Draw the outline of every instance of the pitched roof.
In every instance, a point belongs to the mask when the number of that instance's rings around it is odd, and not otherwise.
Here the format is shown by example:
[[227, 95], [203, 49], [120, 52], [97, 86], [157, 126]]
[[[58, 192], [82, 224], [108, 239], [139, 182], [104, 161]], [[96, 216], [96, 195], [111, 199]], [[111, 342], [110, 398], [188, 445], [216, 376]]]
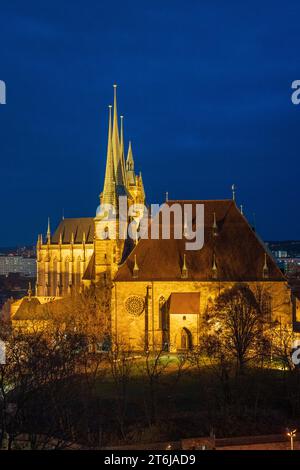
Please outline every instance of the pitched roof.
[[74, 243], [82, 243], [83, 239], [83, 233], [85, 233], [86, 239], [86, 243], [93, 243], [94, 233], [94, 221], [93, 217], [89, 217], [85, 218], [66, 218], [61, 221], [55, 231], [51, 238], [51, 244], [59, 244], [59, 238], [62, 233], [62, 242], [68, 245], [71, 241], [72, 233], [74, 234]]
[[[177, 203], [181, 205], [188, 203], [192, 204], [194, 215], [196, 204], [204, 204], [204, 245], [202, 249], [195, 251], [185, 251], [186, 239], [167, 239], [141, 239], [126, 260], [120, 267], [115, 277], [115, 281], [122, 281], [139, 280], [143, 281], [158, 280], [179, 280], [183, 282], [181, 269], [183, 265], [184, 254], [186, 254], [186, 262], [188, 273], [186, 280], [197, 280], [201, 281], [214, 280], [214, 273], [212, 269], [214, 260], [214, 252], [217, 269], [215, 279], [219, 281], [249, 281], [264, 280], [263, 269], [265, 261], [265, 252], [268, 270], [268, 280], [284, 281], [285, 278], [264, 245], [257, 236], [246, 219], [240, 212], [233, 200], [201, 200], [197, 201], [168, 201], [169, 206]], [[135, 255], [139, 269], [138, 279], [133, 279], [132, 275]], [[216, 217], [217, 229], [217, 236], [213, 235], [214, 212]]]

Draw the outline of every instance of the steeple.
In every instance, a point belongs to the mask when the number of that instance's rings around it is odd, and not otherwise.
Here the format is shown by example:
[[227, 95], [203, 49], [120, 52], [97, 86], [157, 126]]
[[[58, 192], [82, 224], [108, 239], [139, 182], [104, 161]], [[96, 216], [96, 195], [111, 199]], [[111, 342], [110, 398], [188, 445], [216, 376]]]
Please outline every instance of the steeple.
[[113, 85], [114, 89], [114, 114], [113, 119], [112, 142], [112, 146], [114, 166], [115, 178], [116, 185], [119, 193], [123, 194], [125, 187], [125, 183], [124, 178], [122, 161], [120, 149], [120, 143], [118, 123], [117, 102], [117, 96], [116, 91], [117, 85]]
[[132, 152], [132, 148], [131, 141], [129, 141], [128, 151], [126, 163], [126, 169], [127, 171], [131, 170], [134, 171], [134, 161]]
[[111, 110], [113, 106], [109, 105], [109, 114], [108, 135], [107, 152], [106, 167], [103, 192], [101, 199], [101, 204], [110, 204], [115, 205], [116, 203], [115, 185], [114, 166], [112, 146], [112, 121]]
[[122, 165], [122, 170], [125, 184], [127, 187], [127, 182], [125, 165], [125, 161], [124, 142], [124, 125], [123, 120], [124, 118], [121, 114], [120, 119], [120, 127], [121, 131], [120, 140], [120, 153]]
[[131, 141], [129, 141], [128, 154], [127, 153], [126, 165], [127, 181], [129, 185], [134, 185], [136, 181], [135, 181], [134, 162], [132, 150]]

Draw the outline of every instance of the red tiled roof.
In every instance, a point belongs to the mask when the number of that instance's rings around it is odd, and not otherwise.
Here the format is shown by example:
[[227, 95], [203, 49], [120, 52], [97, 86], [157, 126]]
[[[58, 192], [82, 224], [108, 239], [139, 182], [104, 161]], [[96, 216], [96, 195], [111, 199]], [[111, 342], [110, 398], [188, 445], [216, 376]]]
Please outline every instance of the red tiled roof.
[[[250, 281], [263, 280], [263, 269], [265, 258], [267, 252], [268, 280], [284, 281], [285, 279], [283, 275], [263, 243], [255, 233], [244, 216], [240, 212], [233, 200], [201, 200], [197, 201], [168, 201], [169, 205], [177, 203], [182, 205], [188, 203], [193, 204], [193, 213], [195, 213], [196, 204], [204, 204], [204, 245], [202, 249], [195, 251], [185, 251], [186, 239], [172, 239], [166, 240], [142, 239], [133, 250], [119, 269], [115, 277], [115, 281], [122, 281], [139, 280], [143, 281], [158, 280], [184, 280], [181, 275], [184, 253], [186, 254], [186, 263], [188, 271], [187, 280], [213, 280], [213, 253], [215, 253], [217, 272], [216, 280], [225, 281]], [[139, 270], [138, 279], [132, 278], [135, 254]], [[213, 221], [214, 213], [216, 214], [218, 236], [213, 237]]]

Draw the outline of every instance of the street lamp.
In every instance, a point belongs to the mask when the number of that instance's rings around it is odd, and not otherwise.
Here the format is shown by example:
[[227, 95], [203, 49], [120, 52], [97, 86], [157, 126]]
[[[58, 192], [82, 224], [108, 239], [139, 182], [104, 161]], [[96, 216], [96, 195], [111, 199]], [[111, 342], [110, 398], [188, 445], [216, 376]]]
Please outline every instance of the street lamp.
[[287, 432], [287, 436], [291, 438], [290, 439], [291, 450], [294, 450], [294, 439], [296, 436], [297, 429], [294, 429], [294, 430]]

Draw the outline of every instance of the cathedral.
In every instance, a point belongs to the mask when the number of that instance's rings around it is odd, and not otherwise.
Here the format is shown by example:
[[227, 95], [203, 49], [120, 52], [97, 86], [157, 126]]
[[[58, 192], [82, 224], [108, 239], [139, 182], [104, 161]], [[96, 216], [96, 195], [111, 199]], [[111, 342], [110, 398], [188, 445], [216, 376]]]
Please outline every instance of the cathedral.
[[[98, 236], [109, 228], [98, 210], [95, 217], [73, 218], [63, 218], [52, 234], [49, 220], [46, 237], [38, 236], [37, 247], [37, 279], [34, 293], [30, 288], [27, 296], [11, 305], [11, 314], [14, 325], [30, 319], [30, 314], [26, 317], [24, 306], [30, 303], [36, 306], [57, 300], [81, 291], [104, 276], [111, 280], [111, 292], [110, 321], [112, 338], [124, 342], [133, 350], [155, 349], [161, 347], [173, 352], [198, 346], [201, 336], [201, 320], [207, 313], [219, 292], [239, 282], [254, 288], [261, 286], [266, 293], [265, 314], [268, 321], [276, 320], [282, 323], [292, 323], [297, 317], [297, 307], [285, 278], [265, 246], [236, 204], [234, 198], [226, 200], [166, 201], [171, 210], [174, 205], [181, 207], [188, 202], [194, 209], [199, 203], [204, 207], [204, 243], [202, 249], [187, 252], [184, 240], [171, 235], [169, 239], [153, 238], [131, 240], [125, 237]], [[109, 107], [107, 148], [105, 174], [100, 200], [100, 207], [108, 205], [115, 207], [117, 228], [120, 224], [118, 203], [120, 196], [126, 196], [129, 206], [137, 204], [145, 205], [146, 197], [141, 173], [136, 174], [131, 142], [125, 158], [123, 119], [118, 119], [116, 84], [114, 86], [114, 105]]]

